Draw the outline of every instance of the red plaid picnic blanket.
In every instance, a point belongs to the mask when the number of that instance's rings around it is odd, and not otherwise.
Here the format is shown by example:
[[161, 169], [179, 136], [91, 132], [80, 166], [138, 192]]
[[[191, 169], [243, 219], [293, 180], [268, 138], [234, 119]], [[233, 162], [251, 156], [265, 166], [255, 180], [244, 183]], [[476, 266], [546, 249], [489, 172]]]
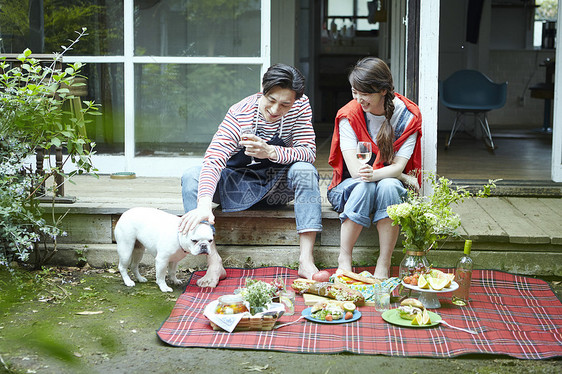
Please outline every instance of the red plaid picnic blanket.
[[[214, 289], [197, 287], [196, 281], [205, 274], [201, 271], [193, 274], [184, 292], [179, 298], [170, 315], [157, 332], [160, 339], [169, 345], [182, 347], [235, 348], [306, 353], [332, 353], [349, 352], [359, 354], [379, 354], [391, 356], [428, 357], [450, 357], [474, 353], [503, 354], [522, 359], [543, 359], [562, 356], [562, 305], [548, 284], [541, 280], [494, 270], [474, 270], [471, 289], [471, 301], [467, 307], [458, 307], [450, 303], [450, 294], [442, 294], [440, 298], [442, 308], [433, 310], [452, 325], [477, 331], [475, 335], [452, 329], [444, 325], [422, 328], [403, 327], [387, 323], [373, 307], [359, 307], [363, 317], [354, 322], [339, 324], [321, 324], [306, 320], [271, 331], [243, 331], [230, 333], [213, 330], [203, 312], [206, 305], [223, 294], [232, 294], [235, 289], [244, 286], [247, 277], [270, 282], [278, 277], [283, 277], [289, 286], [298, 276], [296, 271], [282, 267], [268, 267], [253, 269], [227, 269], [227, 277]], [[302, 297], [297, 296], [295, 315], [281, 317], [277, 323], [289, 322], [298, 318], [306, 306]], [[366, 270], [372, 273], [374, 268], [354, 268], [358, 272]], [[393, 275], [397, 274], [397, 268], [392, 268]]]

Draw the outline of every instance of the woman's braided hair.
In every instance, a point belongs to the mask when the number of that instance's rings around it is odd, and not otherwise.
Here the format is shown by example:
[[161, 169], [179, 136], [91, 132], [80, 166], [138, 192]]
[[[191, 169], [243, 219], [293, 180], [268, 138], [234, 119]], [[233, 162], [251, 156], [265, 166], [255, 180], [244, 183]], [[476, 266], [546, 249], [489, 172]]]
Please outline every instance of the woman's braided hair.
[[394, 132], [390, 122], [394, 112], [394, 88], [392, 74], [387, 64], [379, 58], [373, 57], [367, 57], [358, 61], [351, 71], [348, 78], [351, 85], [355, 90], [365, 93], [377, 93], [386, 90], [384, 98], [384, 107], [386, 119], [382, 125], [376, 137], [377, 145], [379, 149], [382, 162], [391, 163], [394, 157], [394, 151], [393, 147], [394, 139]]

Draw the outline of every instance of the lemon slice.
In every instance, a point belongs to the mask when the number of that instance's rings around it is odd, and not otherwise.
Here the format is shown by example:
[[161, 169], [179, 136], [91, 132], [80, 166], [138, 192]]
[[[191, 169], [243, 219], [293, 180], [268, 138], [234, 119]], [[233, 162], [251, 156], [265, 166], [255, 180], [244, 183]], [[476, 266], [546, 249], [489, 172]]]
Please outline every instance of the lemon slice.
[[413, 325], [421, 325], [419, 326], [431, 324], [430, 316], [429, 315], [428, 311], [424, 309], [422, 313], [418, 313], [411, 323]]
[[429, 273], [431, 277], [437, 278], [441, 278], [445, 276], [445, 273], [437, 269], [431, 269], [430, 273]]
[[445, 276], [448, 282], [446, 283], [445, 288], [450, 287], [451, 284], [454, 279], [455, 275], [451, 273], [447, 273], [449, 274], [445, 274]]
[[431, 277], [427, 279], [427, 280], [431, 288], [437, 291], [441, 290], [446, 287], [446, 286], [449, 282], [450, 285], [450, 282], [448, 278], [433, 278]]
[[356, 305], [352, 302], [344, 302], [344, 304], [342, 306], [345, 312], [354, 312], [355, 308], [356, 310]]
[[426, 325], [431, 323], [431, 320], [428, 311], [424, 309], [422, 313], [422, 321], [421, 321], [423, 325]]
[[411, 324], [414, 325], [423, 325], [423, 318], [422, 314], [424, 313], [417, 313], [415, 318], [412, 320]]
[[422, 289], [427, 289], [430, 287], [426, 278], [423, 274], [421, 274], [418, 280], [418, 287]]

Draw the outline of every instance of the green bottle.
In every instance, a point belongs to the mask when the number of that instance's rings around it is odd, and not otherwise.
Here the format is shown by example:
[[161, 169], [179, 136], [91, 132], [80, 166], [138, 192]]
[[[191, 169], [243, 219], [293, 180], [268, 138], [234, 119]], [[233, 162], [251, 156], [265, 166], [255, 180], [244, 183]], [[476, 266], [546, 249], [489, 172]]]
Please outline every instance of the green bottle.
[[469, 294], [471, 282], [473, 266], [473, 261], [470, 256], [472, 244], [472, 240], [466, 240], [464, 248], [464, 256], [459, 259], [456, 265], [455, 276], [455, 281], [459, 287], [452, 293], [452, 303], [456, 305], [463, 306], [467, 305], [469, 301]]

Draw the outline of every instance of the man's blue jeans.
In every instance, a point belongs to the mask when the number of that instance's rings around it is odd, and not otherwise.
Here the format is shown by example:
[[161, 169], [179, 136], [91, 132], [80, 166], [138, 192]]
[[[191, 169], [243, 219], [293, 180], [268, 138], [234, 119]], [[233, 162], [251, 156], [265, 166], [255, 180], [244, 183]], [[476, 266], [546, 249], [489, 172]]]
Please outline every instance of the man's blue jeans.
[[[316, 169], [312, 164], [305, 162], [296, 162], [290, 166], [287, 175], [287, 179], [281, 183], [277, 184], [264, 198], [260, 203], [273, 206], [278, 206], [294, 200], [294, 207], [296, 222], [296, 228], [298, 233], [317, 231], [322, 231], [321, 202], [318, 173]], [[197, 198], [199, 178], [201, 170], [201, 166], [195, 166], [185, 171], [181, 179], [182, 187], [182, 196], [185, 213], [197, 207]], [[216, 193], [213, 199], [214, 202], [220, 204], [218, 193]]]

